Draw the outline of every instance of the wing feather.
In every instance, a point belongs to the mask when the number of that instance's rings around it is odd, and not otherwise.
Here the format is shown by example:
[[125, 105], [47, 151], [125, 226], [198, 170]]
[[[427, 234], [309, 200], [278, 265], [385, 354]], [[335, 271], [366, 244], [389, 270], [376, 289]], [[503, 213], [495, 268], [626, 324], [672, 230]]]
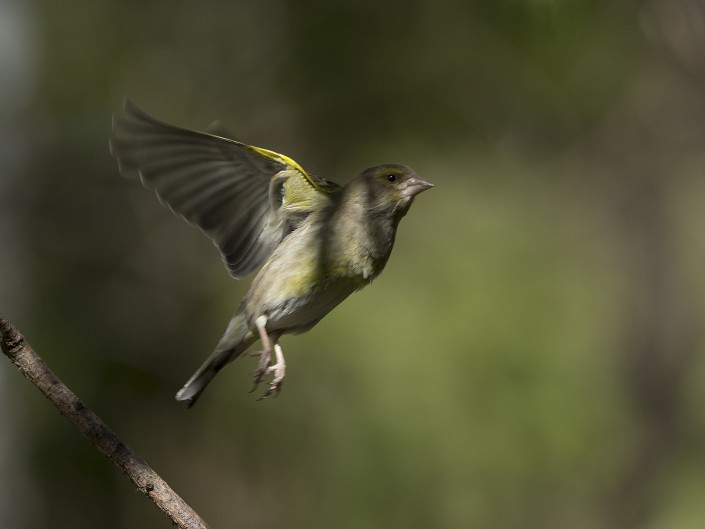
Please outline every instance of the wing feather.
[[270, 188], [271, 182], [279, 175], [300, 178], [309, 183], [314, 195], [325, 195], [338, 187], [326, 180], [309, 176], [295, 161], [283, 155], [211, 134], [193, 131], [166, 124], [150, 116], [126, 99], [122, 114], [114, 116], [110, 151], [118, 159], [121, 172], [127, 177], [138, 176], [145, 186], [154, 190], [162, 203], [190, 223], [200, 228], [220, 250], [231, 275], [237, 278], [243, 277], [259, 266], [271, 253], [285, 235], [286, 207], [282, 207], [281, 197], [273, 197]]

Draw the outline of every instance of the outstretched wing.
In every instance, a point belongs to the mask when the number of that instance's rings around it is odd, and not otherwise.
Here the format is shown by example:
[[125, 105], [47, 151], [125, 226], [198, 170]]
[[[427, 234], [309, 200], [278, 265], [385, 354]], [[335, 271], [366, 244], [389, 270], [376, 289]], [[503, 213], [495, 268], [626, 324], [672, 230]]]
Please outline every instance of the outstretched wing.
[[160, 200], [188, 222], [200, 228], [220, 250], [232, 276], [239, 278], [251, 272], [268, 257], [284, 236], [287, 208], [282, 208], [283, 186], [292, 178], [302, 184], [313, 197], [324, 196], [338, 186], [325, 180], [311, 177], [293, 160], [277, 153], [211, 134], [192, 131], [163, 123], [148, 115], [126, 99], [122, 114], [113, 118], [113, 134], [110, 141], [111, 153], [118, 159], [121, 173], [125, 176], [138, 176], [146, 187], [154, 189]]

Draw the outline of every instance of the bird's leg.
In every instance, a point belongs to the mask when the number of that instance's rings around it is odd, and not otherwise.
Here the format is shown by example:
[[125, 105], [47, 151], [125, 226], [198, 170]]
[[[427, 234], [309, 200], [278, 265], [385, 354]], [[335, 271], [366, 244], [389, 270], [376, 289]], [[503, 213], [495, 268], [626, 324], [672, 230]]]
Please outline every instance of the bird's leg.
[[258, 330], [263, 347], [262, 351], [256, 353], [252, 353], [252, 356], [259, 355], [260, 357], [260, 361], [258, 367], [255, 372], [254, 386], [250, 392], [254, 391], [267, 373], [271, 359], [272, 348], [270, 340], [265, 328], [268, 319], [264, 316], [260, 316], [255, 320], [255, 324]]
[[267, 373], [274, 373], [274, 376], [267, 390], [259, 400], [263, 399], [274, 393], [276, 396], [280, 392], [285, 374], [286, 366], [282, 349], [279, 343], [274, 343], [274, 350], [277, 362], [267, 368]]

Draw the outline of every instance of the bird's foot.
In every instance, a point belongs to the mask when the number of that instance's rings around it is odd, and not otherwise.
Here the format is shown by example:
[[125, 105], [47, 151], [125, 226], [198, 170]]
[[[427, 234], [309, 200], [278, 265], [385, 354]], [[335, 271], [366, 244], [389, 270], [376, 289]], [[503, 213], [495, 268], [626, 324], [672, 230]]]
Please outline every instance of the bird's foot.
[[[266, 374], [273, 373], [273, 378], [264, 394], [257, 400], [265, 399], [273, 394], [277, 396], [281, 390], [282, 387], [286, 369], [286, 365], [281, 347], [279, 344], [275, 344], [274, 347], [277, 363], [267, 367], [266, 370]], [[259, 377], [255, 386], [261, 381], [261, 377]]]
[[267, 317], [263, 315], [255, 319], [255, 324], [258, 330], [263, 346], [263, 350], [258, 352], [248, 353], [251, 356], [260, 356], [259, 365], [255, 372], [254, 381], [254, 386], [250, 392], [253, 392], [268, 374], [273, 373], [273, 378], [266, 391], [258, 400], [264, 399], [274, 393], [278, 394], [281, 388], [285, 374], [286, 365], [281, 347], [275, 340], [273, 345], [273, 349], [276, 356], [276, 364], [270, 365], [272, 360], [272, 344], [269, 336], [266, 331]]
[[266, 349], [258, 352], [251, 353], [251, 356], [260, 356], [259, 364], [257, 368], [254, 373], [254, 384], [250, 392], [251, 393], [255, 391], [258, 386], [269, 372], [271, 360], [271, 349], [269, 350]]

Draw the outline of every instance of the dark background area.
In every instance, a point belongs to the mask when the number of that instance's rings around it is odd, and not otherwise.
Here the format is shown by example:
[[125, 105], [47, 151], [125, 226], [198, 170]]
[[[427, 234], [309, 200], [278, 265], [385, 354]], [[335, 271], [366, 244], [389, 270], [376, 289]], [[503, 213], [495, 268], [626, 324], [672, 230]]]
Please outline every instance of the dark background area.
[[[704, 308], [705, 294], [705, 3], [699, 0], [591, 1], [548, 0], [339, 2], [268, 0], [257, 2], [6, 0], [0, 6], [0, 307], [64, 381], [148, 462], [214, 527], [367, 528], [697, 528], [705, 520]], [[167, 122], [202, 130], [217, 118], [240, 140], [287, 154], [311, 172], [342, 183], [369, 165], [404, 162], [437, 186], [420, 196], [402, 225], [386, 272], [366, 290], [351, 297], [308, 334], [283, 339], [288, 362], [287, 384], [279, 398], [258, 403], [249, 391], [256, 359], [241, 359], [222, 372], [195, 408], [186, 410], [172, 396], [210, 352], [249, 283], [230, 280], [213, 245], [166, 210], [138, 183], [121, 178], [107, 148], [111, 117], [126, 96]], [[21, 529], [170, 527], [169, 522], [73, 429], [5, 360], [0, 363], [0, 526]]]

